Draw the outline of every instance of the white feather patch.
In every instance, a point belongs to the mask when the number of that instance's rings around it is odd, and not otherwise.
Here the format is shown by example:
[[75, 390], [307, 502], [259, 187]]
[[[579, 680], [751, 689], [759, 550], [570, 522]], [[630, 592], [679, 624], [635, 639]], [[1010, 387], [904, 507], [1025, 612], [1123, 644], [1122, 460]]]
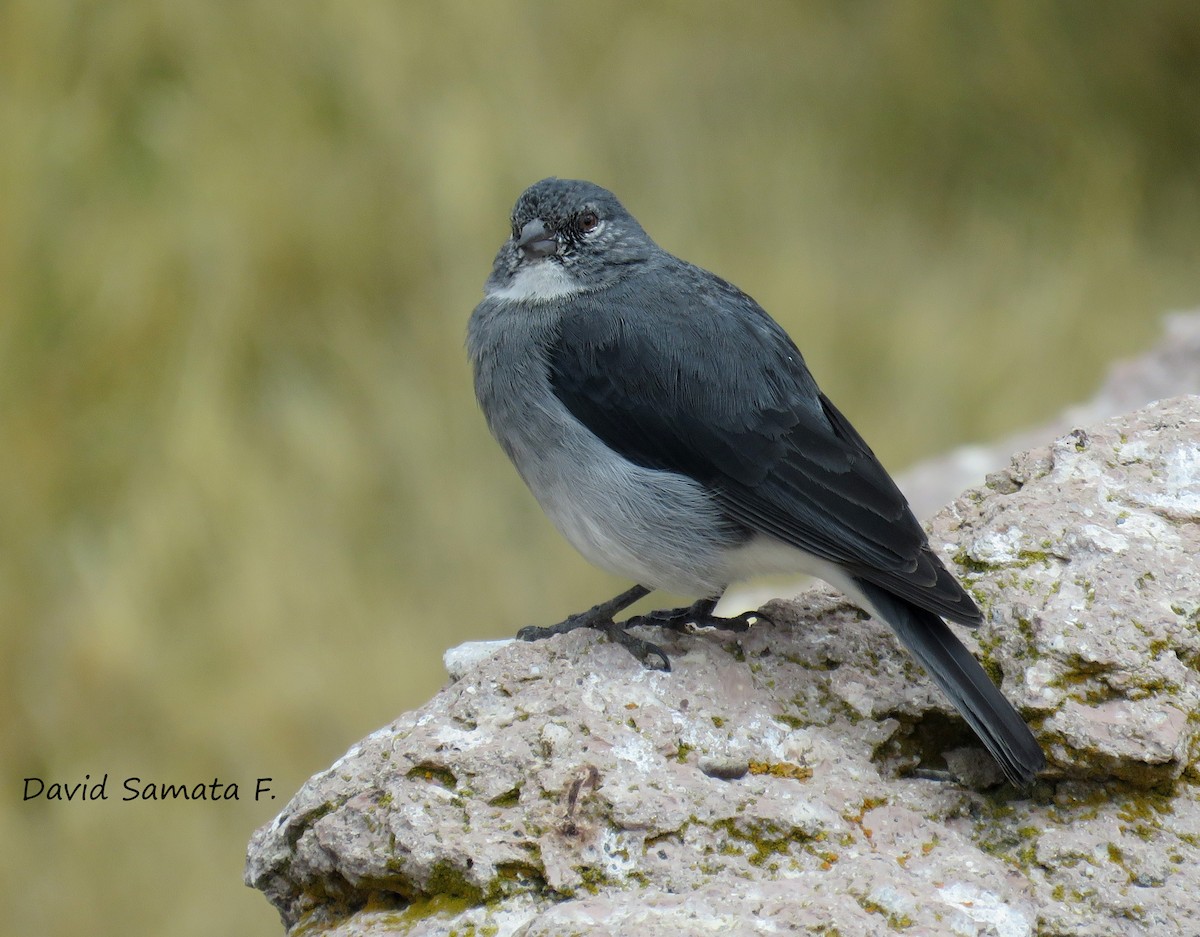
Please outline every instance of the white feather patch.
[[548, 259], [539, 262], [520, 266], [508, 285], [489, 290], [488, 294], [491, 298], [520, 301], [543, 302], [577, 293], [581, 288], [569, 274], [558, 264]]

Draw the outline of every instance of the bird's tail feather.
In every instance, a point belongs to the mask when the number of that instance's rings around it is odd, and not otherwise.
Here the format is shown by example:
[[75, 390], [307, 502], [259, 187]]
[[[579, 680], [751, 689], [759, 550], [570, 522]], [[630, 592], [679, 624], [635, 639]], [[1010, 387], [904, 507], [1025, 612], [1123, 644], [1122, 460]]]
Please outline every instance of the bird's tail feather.
[[940, 687], [995, 758], [1007, 778], [1018, 787], [1027, 789], [1046, 764], [1044, 753], [1024, 720], [995, 685], [982, 667], [941, 618], [862, 580], [855, 583], [876, 612], [894, 631], [899, 639]]

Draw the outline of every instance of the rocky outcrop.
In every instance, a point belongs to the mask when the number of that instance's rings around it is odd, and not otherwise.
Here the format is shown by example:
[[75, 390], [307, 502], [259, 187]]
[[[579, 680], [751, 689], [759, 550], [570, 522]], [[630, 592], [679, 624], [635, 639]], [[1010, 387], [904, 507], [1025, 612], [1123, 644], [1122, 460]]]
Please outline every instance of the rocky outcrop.
[[963, 489], [981, 484], [988, 473], [1002, 469], [1014, 452], [1031, 448], [1080, 426], [1090, 425], [1144, 406], [1155, 400], [1200, 393], [1200, 311], [1172, 313], [1163, 318], [1163, 335], [1156, 345], [1139, 355], [1116, 362], [1109, 369], [1102, 384], [1087, 401], [1073, 405], [1045, 424], [1026, 429], [996, 442], [962, 446], [943, 455], [925, 460], [896, 477], [919, 518], [928, 517]]
[[1169, 400], [1024, 453], [934, 517], [931, 538], [984, 607], [987, 623], [965, 637], [1035, 728], [1052, 767], [1027, 797], [1003, 785], [989, 757], [887, 630], [823, 588], [768, 607], [772, 620], [746, 632], [653, 636], [672, 656], [673, 672], [647, 671], [622, 649], [583, 631], [541, 642], [467, 645], [448, 658], [454, 680], [430, 702], [373, 734], [308, 783], [251, 842], [246, 881], [268, 895], [293, 933], [339, 935], [522, 934], [672, 935], [745, 934], [1100, 935], [1196, 933], [1200, 908], [1200, 397]]

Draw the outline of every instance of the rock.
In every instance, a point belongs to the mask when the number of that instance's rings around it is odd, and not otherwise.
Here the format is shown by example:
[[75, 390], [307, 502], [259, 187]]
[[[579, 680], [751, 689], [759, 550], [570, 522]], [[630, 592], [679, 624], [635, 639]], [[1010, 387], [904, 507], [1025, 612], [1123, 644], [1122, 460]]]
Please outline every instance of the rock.
[[511, 643], [515, 639], [502, 639], [490, 641], [470, 641], [449, 649], [443, 654], [443, 663], [449, 677], [453, 680], [461, 679], [477, 664], [493, 655], [497, 650]]
[[1166, 401], [1018, 455], [984, 487], [965, 493], [933, 519], [931, 538], [985, 609], [986, 624], [965, 637], [1029, 719], [1048, 753], [1052, 768], [1027, 799], [1002, 786], [987, 754], [887, 630], [823, 588], [768, 607], [772, 620], [743, 633], [653, 634], [672, 656], [673, 672], [647, 671], [622, 649], [584, 631], [537, 643], [509, 642], [453, 664], [457, 678], [424, 706], [364, 739], [328, 770], [312, 778], [251, 842], [246, 877], [274, 903], [292, 934], [700, 935], [789, 933], [867, 935], [895, 930], [922, 935], [1114, 935], [1194, 933], [1200, 911], [1200, 673], [1200, 397]]
[[1200, 393], [1200, 312], [1170, 314], [1164, 317], [1164, 336], [1153, 348], [1137, 357], [1115, 363], [1110, 369], [1103, 383], [1090, 400], [1068, 408], [1049, 423], [1023, 431], [991, 444], [962, 446], [944, 455], [924, 461], [898, 476], [897, 481], [920, 518], [926, 518], [965, 488], [981, 484], [988, 474], [1002, 469], [1013, 452], [1035, 446], [1079, 426], [1090, 425], [1144, 406], [1155, 400]]

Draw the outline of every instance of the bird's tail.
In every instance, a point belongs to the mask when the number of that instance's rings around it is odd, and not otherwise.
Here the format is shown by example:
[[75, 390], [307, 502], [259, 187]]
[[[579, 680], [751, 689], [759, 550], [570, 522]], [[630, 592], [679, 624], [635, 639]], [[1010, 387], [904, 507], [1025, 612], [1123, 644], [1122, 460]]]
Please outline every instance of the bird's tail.
[[900, 640], [944, 692], [998, 762], [1006, 777], [1017, 787], [1028, 788], [1046, 764], [1044, 753], [1024, 720], [993, 683], [983, 668], [940, 617], [899, 598], [872, 584], [856, 579], [855, 583], [876, 614], [889, 624]]

